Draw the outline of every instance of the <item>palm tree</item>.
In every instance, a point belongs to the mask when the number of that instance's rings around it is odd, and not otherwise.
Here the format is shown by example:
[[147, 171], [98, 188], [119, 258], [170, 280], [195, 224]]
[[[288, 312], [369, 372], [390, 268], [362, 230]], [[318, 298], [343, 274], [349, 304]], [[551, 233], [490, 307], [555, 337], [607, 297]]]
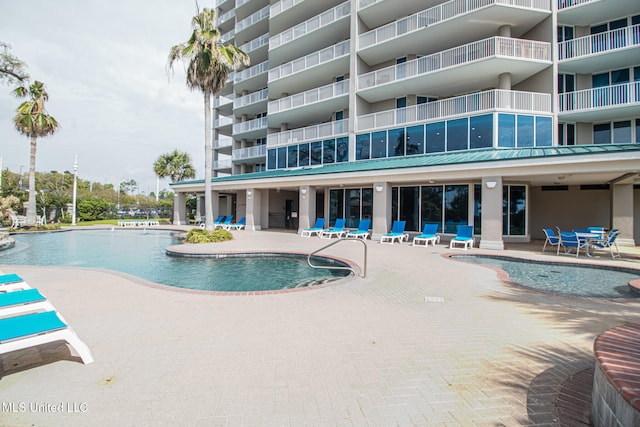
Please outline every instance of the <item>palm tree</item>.
[[153, 163], [153, 169], [158, 178], [170, 177], [171, 182], [178, 182], [187, 179], [195, 178], [195, 170], [191, 164], [191, 158], [187, 152], [179, 152], [176, 148], [174, 151], [162, 155]]
[[20, 98], [28, 97], [30, 99], [23, 102], [17, 109], [13, 121], [16, 128], [20, 133], [30, 138], [29, 193], [27, 208], [27, 226], [35, 226], [36, 222], [35, 171], [37, 138], [51, 135], [58, 130], [59, 125], [55, 118], [49, 116], [43, 104], [48, 100], [48, 95], [42, 82], [36, 81], [27, 87], [23, 86], [18, 87], [14, 90], [14, 94]]
[[211, 96], [217, 94], [222, 90], [231, 71], [249, 63], [249, 58], [247, 54], [237, 47], [231, 44], [224, 45], [220, 43], [220, 33], [214, 24], [215, 10], [205, 8], [192, 18], [191, 25], [193, 30], [191, 36], [186, 42], [173, 46], [168, 57], [168, 71], [172, 70], [173, 64], [178, 60], [188, 61], [186, 72], [186, 78], [187, 86], [192, 90], [197, 89], [204, 93], [205, 135], [205, 222], [207, 229], [213, 229], [213, 212], [211, 194], [212, 162], [212, 137]]

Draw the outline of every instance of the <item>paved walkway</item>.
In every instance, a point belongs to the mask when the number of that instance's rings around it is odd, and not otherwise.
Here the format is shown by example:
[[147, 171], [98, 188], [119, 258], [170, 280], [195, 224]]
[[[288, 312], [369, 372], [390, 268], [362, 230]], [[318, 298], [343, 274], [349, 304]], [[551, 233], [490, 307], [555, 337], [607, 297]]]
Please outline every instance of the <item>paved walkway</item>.
[[[556, 296], [507, 285], [499, 280], [494, 270], [442, 257], [450, 250], [443, 245], [426, 248], [368, 242], [369, 256], [367, 278], [354, 278], [341, 284], [296, 292], [248, 296], [205, 295], [152, 286], [129, 276], [87, 269], [0, 266], [1, 271], [18, 273], [47, 295], [91, 349], [96, 362], [85, 366], [61, 343], [0, 355], [0, 425], [75, 426], [478, 426], [563, 425], [555, 408], [557, 397], [577, 377], [593, 366], [592, 342], [600, 332], [628, 321], [640, 322], [640, 300], [594, 300]], [[214, 251], [279, 250], [307, 252], [317, 249], [327, 241], [301, 238], [290, 232], [235, 232], [235, 241], [205, 246]], [[531, 245], [510, 245], [504, 253], [556, 261], [556, 255], [540, 255], [541, 241]], [[329, 252], [361, 264], [362, 248], [357, 244], [340, 244]], [[615, 264], [640, 268], [640, 253], [634, 248]], [[612, 263], [604, 255], [594, 261]]]

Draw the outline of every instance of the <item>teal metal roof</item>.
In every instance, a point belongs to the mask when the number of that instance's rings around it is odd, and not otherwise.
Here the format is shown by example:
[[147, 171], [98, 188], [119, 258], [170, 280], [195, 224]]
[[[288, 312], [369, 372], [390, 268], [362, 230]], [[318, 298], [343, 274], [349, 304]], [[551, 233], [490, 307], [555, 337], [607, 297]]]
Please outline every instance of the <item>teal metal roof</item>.
[[[591, 144], [585, 145], [543, 147], [527, 148], [493, 148], [441, 153], [436, 153], [420, 155], [338, 163], [289, 169], [282, 169], [212, 178], [212, 182], [217, 183], [235, 181], [255, 180], [259, 179], [345, 173], [434, 166], [452, 165], [470, 163], [546, 158], [623, 153], [628, 152], [640, 152], [640, 144], [606, 144], [598, 145]], [[178, 182], [171, 185], [204, 183], [204, 179]]]

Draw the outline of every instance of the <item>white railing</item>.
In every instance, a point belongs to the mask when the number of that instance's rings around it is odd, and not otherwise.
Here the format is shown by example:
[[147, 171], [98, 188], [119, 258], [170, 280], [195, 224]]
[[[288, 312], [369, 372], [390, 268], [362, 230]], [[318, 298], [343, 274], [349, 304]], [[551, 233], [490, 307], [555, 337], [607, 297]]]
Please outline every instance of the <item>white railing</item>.
[[388, 110], [357, 117], [357, 131], [391, 126], [442, 119], [449, 117], [502, 110], [518, 111], [551, 114], [551, 94], [513, 91], [496, 89], [431, 102], [398, 109]]
[[544, 61], [550, 61], [550, 43], [536, 41], [501, 37], [493, 37], [444, 51], [390, 67], [364, 74], [358, 77], [358, 90], [364, 89], [407, 78], [439, 71], [449, 68], [496, 56]]
[[233, 123], [233, 119], [229, 117], [224, 116], [220, 116], [214, 123], [214, 128], [218, 128], [224, 126], [230, 125]]
[[358, 10], [364, 9], [365, 8], [376, 3], [383, 1], [384, 0], [359, 0], [358, 3]]
[[563, 112], [594, 109], [604, 107], [621, 106], [640, 103], [640, 81], [634, 82], [602, 87], [594, 88], [572, 92], [563, 93], [559, 95], [559, 110]]
[[220, 41], [223, 43], [229, 42], [235, 35], [235, 30], [231, 29], [233, 30], [231, 30], [224, 34], [220, 37]]
[[582, 37], [558, 43], [558, 54], [559, 60], [567, 59], [594, 54], [607, 51], [624, 48], [630, 46], [640, 46], [640, 24]]
[[340, 19], [350, 15], [350, 0], [349, 0], [308, 20], [272, 37], [269, 42], [269, 50], [273, 49], [292, 41], [339, 20]]
[[251, 120], [239, 123], [234, 124], [233, 131], [234, 135], [255, 130], [262, 129], [267, 129], [267, 117], [262, 117], [260, 118]]
[[246, 53], [248, 53], [261, 47], [267, 45], [269, 41], [269, 37], [268, 33], [265, 34], [253, 40], [242, 45], [240, 48], [242, 50]]
[[434, 7], [430, 8], [375, 29], [359, 36], [358, 41], [358, 48], [362, 49], [375, 44], [401, 36], [408, 33], [422, 29], [428, 26], [443, 22], [457, 16], [463, 15], [491, 5], [503, 5], [550, 11], [550, 4], [548, 0], [453, 0]]
[[346, 40], [337, 44], [313, 53], [306, 56], [284, 64], [278, 67], [269, 70], [269, 76], [268, 81], [270, 82], [305, 70], [347, 55], [349, 55], [349, 40]]
[[233, 142], [233, 139], [229, 137], [221, 137], [217, 140], [214, 140], [213, 147], [215, 149], [216, 149], [224, 148], [232, 146]]
[[251, 1], [252, 0], [236, 0], [235, 8], [237, 9], [241, 7], [243, 5]]
[[348, 130], [348, 119], [344, 119], [342, 120], [329, 122], [307, 127], [295, 129], [277, 133], [269, 134], [267, 137], [267, 146], [270, 147], [285, 145], [307, 141], [339, 136], [346, 134]]
[[236, 23], [236, 32], [239, 32], [248, 27], [260, 21], [269, 17], [269, 6], [265, 6], [265, 7], [259, 10], [248, 17]]
[[264, 145], [260, 145], [246, 148], [236, 149], [232, 151], [232, 160], [238, 160], [256, 158], [262, 157], [266, 156], [266, 145], [262, 144]]
[[233, 103], [234, 109], [237, 108], [263, 101], [268, 99], [268, 90], [269, 89], [265, 88], [258, 91], [242, 96], [236, 98]]
[[229, 95], [219, 95], [215, 96], [214, 101], [214, 108], [217, 108], [223, 105], [226, 105], [230, 103], [234, 102], [234, 97], [235, 97], [234, 93]]
[[270, 6], [270, 16], [273, 17], [290, 8], [294, 6], [299, 3], [303, 2], [305, 0], [282, 0]]
[[213, 162], [213, 169], [228, 169], [232, 168], [232, 162], [229, 158], [229, 160], [225, 159], [226, 160], [217, 160]]
[[235, 9], [233, 9], [229, 11], [218, 17], [218, 26], [232, 18], [235, 18]]
[[234, 83], [236, 84], [240, 82], [256, 76], [265, 73], [269, 71], [268, 66], [268, 60], [244, 70], [240, 72], [236, 72], [234, 78]]
[[558, 8], [559, 10], [587, 3], [598, 2], [602, 0], [557, 0], [558, 4]]
[[268, 107], [268, 114], [272, 114], [278, 112], [308, 105], [340, 96], [348, 93], [348, 80], [344, 80], [307, 91], [269, 102]]

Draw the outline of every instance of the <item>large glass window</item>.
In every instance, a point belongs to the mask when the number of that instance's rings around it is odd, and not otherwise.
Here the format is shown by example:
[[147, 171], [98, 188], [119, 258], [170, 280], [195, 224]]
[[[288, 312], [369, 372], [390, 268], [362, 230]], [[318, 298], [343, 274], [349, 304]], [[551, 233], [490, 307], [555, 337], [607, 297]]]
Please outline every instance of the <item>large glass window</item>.
[[393, 157], [404, 156], [405, 154], [404, 147], [405, 149], [405, 128], [401, 128], [397, 129], [393, 129], [388, 131], [388, 156]]
[[640, 119], [636, 119], [635, 122], [635, 141], [636, 143], [640, 143]]
[[361, 215], [361, 218], [366, 219], [372, 219], [373, 215], [373, 188], [363, 188], [362, 191]]
[[311, 142], [311, 165], [321, 165], [322, 163], [322, 141]]
[[474, 198], [473, 202], [474, 204], [473, 217], [474, 233], [480, 235], [482, 231], [481, 225], [482, 213], [482, 184], [474, 184], [473, 188], [474, 194]]
[[515, 116], [511, 114], [498, 114], [498, 147], [515, 147]]
[[443, 188], [442, 184], [437, 186], [423, 186], [421, 189], [422, 196], [421, 201], [421, 206], [422, 228], [425, 223], [435, 223], [439, 224], [439, 231], [442, 232], [443, 216]]
[[296, 145], [292, 145], [287, 147], [288, 149], [287, 167], [291, 167], [290, 168], [299, 166], [298, 165], [298, 146]]
[[405, 228], [406, 231], [422, 231], [418, 229], [420, 225], [419, 220], [420, 211], [419, 194], [420, 187], [416, 186], [400, 188], [399, 213], [399, 217], [398, 219], [406, 221]]
[[351, 228], [357, 228], [359, 224], [360, 219], [371, 219], [373, 214], [373, 188], [357, 188], [355, 189], [332, 189], [329, 193], [329, 223], [332, 227], [338, 218], [346, 218], [346, 227]]
[[605, 123], [601, 124], [593, 124], [593, 144], [607, 144], [611, 143], [611, 138], [610, 123]]
[[329, 225], [330, 227], [334, 225], [337, 218], [344, 218], [344, 189], [331, 189], [329, 195]]
[[485, 148], [493, 146], [493, 114], [488, 114], [486, 115], [470, 117], [469, 121], [470, 129], [470, 135], [469, 148], [473, 149], [476, 148]]
[[503, 235], [521, 236], [526, 234], [526, 186], [510, 185], [505, 185], [503, 188]]
[[519, 148], [526, 147], [534, 147], [534, 120], [533, 116], [525, 115], [517, 115], [517, 145]]
[[618, 122], [613, 122], [613, 143], [627, 143], [631, 142], [631, 121], [622, 121]]
[[386, 156], [387, 140], [386, 131], [372, 132], [371, 153], [371, 158], [385, 158]]
[[323, 141], [323, 163], [326, 164], [334, 163], [335, 161], [336, 144], [334, 139], [330, 139], [332, 140], [327, 140]]
[[468, 185], [445, 185], [445, 222], [444, 233], [457, 233], [457, 225], [468, 225], [468, 216], [469, 210], [468, 206], [469, 196], [469, 189]]
[[286, 147], [279, 147], [277, 150], [277, 165], [278, 169], [282, 169], [286, 168], [287, 160], [287, 154]]
[[426, 141], [427, 153], [441, 152], [445, 151], [445, 122], [438, 122], [436, 123], [431, 123], [426, 125]]
[[308, 166], [310, 161], [309, 150], [309, 143], [299, 144], [298, 156], [298, 160], [299, 166]]
[[269, 170], [272, 170], [277, 168], [277, 163], [276, 161], [277, 153], [276, 149], [270, 149], [268, 150], [267, 161], [267, 166]]
[[459, 151], [468, 149], [468, 121], [466, 117], [461, 119], [451, 120], [447, 121], [447, 151]]
[[345, 192], [345, 208], [346, 227], [357, 228], [360, 218], [360, 203], [361, 205], [360, 189], [346, 189]]
[[361, 134], [356, 136], [356, 160], [370, 159], [370, 134], [366, 134]]
[[349, 146], [347, 137], [341, 137], [336, 140], [337, 147], [336, 148], [337, 152], [336, 153], [336, 161], [339, 162], [347, 162], [349, 154], [348, 153], [348, 146]]
[[536, 119], [536, 147], [547, 146], [552, 146], [552, 121], [551, 117], [537, 116]]
[[420, 154], [424, 154], [424, 125], [418, 125], [416, 126], [412, 126], [407, 128], [406, 137], [406, 155]]

